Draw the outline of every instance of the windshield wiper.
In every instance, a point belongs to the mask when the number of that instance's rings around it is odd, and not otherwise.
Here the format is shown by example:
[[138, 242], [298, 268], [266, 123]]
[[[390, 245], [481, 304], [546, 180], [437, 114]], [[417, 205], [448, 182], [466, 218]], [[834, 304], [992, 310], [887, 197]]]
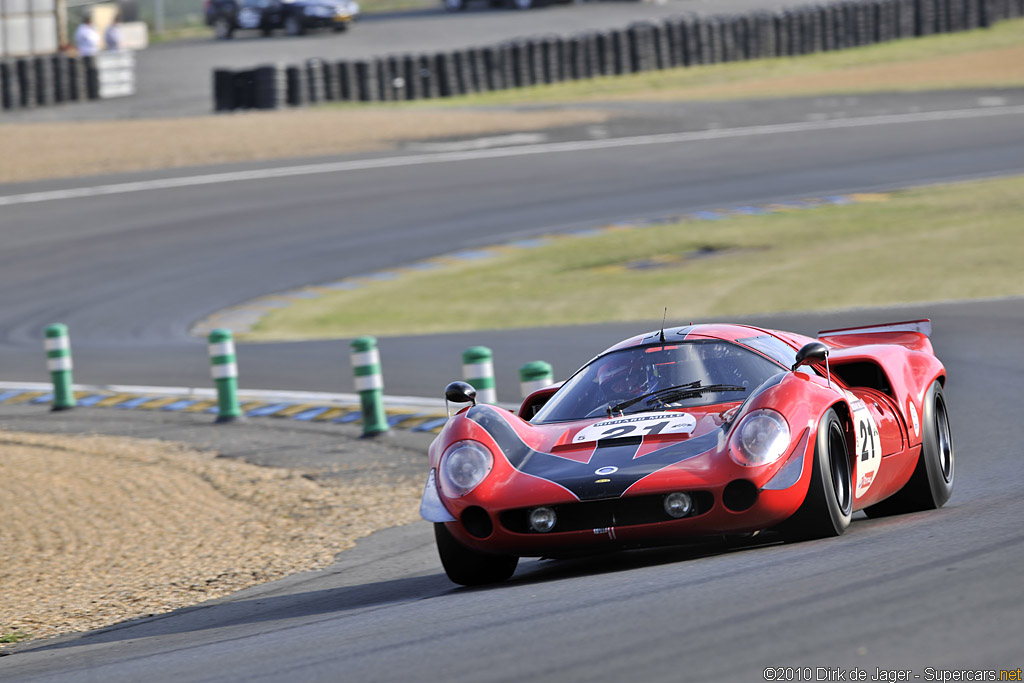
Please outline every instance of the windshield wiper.
[[702, 381], [698, 380], [690, 383], [672, 386], [646, 393], [640, 395], [613, 405], [608, 405], [607, 412], [609, 416], [617, 412], [619, 412], [645, 399], [649, 399], [653, 397], [657, 397], [663, 394], [676, 391], [693, 391], [700, 387]]
[[690, 388], [673, 388], [675, 391], [668, 389], [650, 398], [645, 404], [649, 406], [657, 401], [664, 405], [668, 403], [689, 398], [695, 398], [699, 397], [705, 393], [728, 392], [735, 391], [746, 391], [745, 387], [736, 385], [714, 384], [715, 385], [701, 386]]

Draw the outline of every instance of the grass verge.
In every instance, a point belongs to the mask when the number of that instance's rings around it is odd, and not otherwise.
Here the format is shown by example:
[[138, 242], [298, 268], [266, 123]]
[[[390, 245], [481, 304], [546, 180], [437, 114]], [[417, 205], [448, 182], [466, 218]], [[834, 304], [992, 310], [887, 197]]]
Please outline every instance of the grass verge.
[[[675, 69], [614, 77], [606, 77], [440, 100], [446, 106], [471, 106], [630, 100], [681, 100], [736, 99], [858, 93], [863, 92], [1014, 87], [1024, 85], [1024, 18], [1001, 23], [989, 29], [903, 40], [853, 49], [787, 58], [779, 58]], [[437, 106], [440, 101], [428, 101], [410, 106]]]
[[395, 280], [367, 282], [362, 289], [335, 291], [269, 313], [246, 338], [257, 340], [389, 335], [655, 319], [665, 305], [674, 319], [719, 317], [790, 310], [817, 310], [926, 301], [1024, 294], [1024, 240], [1020, 239], [1019, 218], [1024, 211], [1024, 176], [899, 191], [884, 196], [884, 201], [755, 216], [740, 215], [716, 221], [693, 221], [628, 229], [611, 229], [592, 237], [553, 237], [547, 246], [531, 249], [498, 249], [489, 259], [453, 262], [439, 271], [410, 271]]

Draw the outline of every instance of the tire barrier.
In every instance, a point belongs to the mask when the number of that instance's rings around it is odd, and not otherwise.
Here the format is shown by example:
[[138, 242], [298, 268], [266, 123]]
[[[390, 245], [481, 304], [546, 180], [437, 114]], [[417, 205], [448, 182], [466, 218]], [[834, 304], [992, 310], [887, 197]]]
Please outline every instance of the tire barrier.
[[493, 355], [490, 348], [483, 346], [473, 346], [462, 353], [462, 371], [463, 379], [474, 387], [477, 391], [477, 401], [481, 403], [493, 404], [497, 402], [494, 374]]
[[211, 366], [211, 377], [214, 381], [217, 394], [217, 412], [216, 423], [225, 423], [237, 421], [243, 418], [238, 398], [238, 389], [237, 382], [238, 372], [234, 342], [231, 331], [226, 329], [215, 329], [208, 334], [208, 350]]
[[50, 373], [53, 387], [52, 396], [52, 411], [63, 411], [75, 407], [76, 402], [72, 387], [73, 383], [72, 372], [73, 366], [67, 325], [59, 323], [48, 326], [45, 330], [45, 337], [44, 344], [47, 360], [47, 367]]
[[350, 344], [351, 352], [350, 357], [354, 375], [355, 388], [360, 397], [362, 423], [363, 427], [362, 437], [371, 438], [387, 433], [389, 426], [383, 403], [383, 382], [380, 358], [376, 339], [370, 335], [353, 339]]
[[[0, 60], [0, 110], [24, 110], [129, 95], [135, 92], [134, 59], [132, 53], [112, 51], [85, 58], [59, 54]], [[215, 94], [225, 89], [225, 83], [218, 83], [215, 71], [214, 80]], [[229, 104], [222, 94], [221, 99], [215, 102], [215, 107]], [[248, 104], [243, 100], [237, 100], [243, 104]]]
[[[434, 54], [396, 55], [334, 64], [315, 58], [300, 66], [269, 66], [251, 70], [214, 70], [214, 111], [255, 108], [270, 109], [332, 101], [355, 102], [403, 101], [438, 98], [673, 68], [757, 59], [795, 56], [868, 45], [904, 38], [975, 29], [1024, 15], [1024, 0], [839, 0], [828, 3], [802, 6], [773, 13], [760, 11], [749, 14], [704, 16], [690, 14], [657, 22], [635, 22], [624, 29], [580, 34], [569, 37], [546, 36]], [[0, 63], [0, 100], [5, 108], [31, 107], [61, 101], [65, 95], [73, 102], [81, 91], [75, 80], [82, 70], [73, 62], [19, 60]], [[87, 62], [82, 62], [85, 73], [94, 75]]]

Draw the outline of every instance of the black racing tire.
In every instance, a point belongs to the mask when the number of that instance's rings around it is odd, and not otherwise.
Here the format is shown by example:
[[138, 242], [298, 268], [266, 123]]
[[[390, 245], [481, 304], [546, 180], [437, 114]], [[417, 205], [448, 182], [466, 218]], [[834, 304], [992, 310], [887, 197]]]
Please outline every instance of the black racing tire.
[[333, 25], [333, 32], [340, 33], [348, 31], [348, 22], [341, 22], [343, 23]]
[[910, 479], [898, 492], [886, 499], [865, 509], [867, 516], [873, 518], [941, 508], [952, 495], [955, 471], [953, 442], [944, 392], [940, 382], [933, 382], [926, 395], [922, 413], [922, 447], [918, 462]]
[[517, 566], [519, 557], [515, 556], [494, 555], [482, 553], [463, 546], [451, 534], [444, 523], [434, 523], [435, 538], [441, 562], [449, 579], [455, 583], [467, 586], [475, 586], [501, 582], [511, 577]]
[[853, 500], [852, 469], [846, 436], [843, 425], [834, 409], [829, 409], [819, 422], [809, 488], [803, 503], [793, 516], [777, 528], [786, 541], [793, 542], [838, 536], [846, 530], [851, 521]]
[[225, 17], [219, 17], [213, 21], [213, 25], [214, 35], [216, 39], [226, 40], [233, 38], [234, 27], [230, 21]]

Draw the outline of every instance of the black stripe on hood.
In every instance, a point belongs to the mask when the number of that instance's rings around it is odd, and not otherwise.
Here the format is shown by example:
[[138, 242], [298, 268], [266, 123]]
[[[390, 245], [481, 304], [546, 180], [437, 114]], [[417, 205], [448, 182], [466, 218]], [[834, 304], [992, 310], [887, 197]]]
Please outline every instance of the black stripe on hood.
[[[669, 466], [699, 456], [724, 444], [728, 424], [698, 437], [673, 443], [639, 458], [635, 457], [642, 443], [642, 437], [631, 437], [598, 441], [592, 457], [585, 463], [560, 457], [530, 448], [496, 408], [479, 404], [468, 411], [465, 416], [478, 424], [490, 434], [514, 468], [524, 473], [553, 482], [569, 490], [581, 500], [588, 500], [619, 497], [631, 486], [647, 475]], [[614, 473], [598, 475], [595, 470], [609, 466], [618, 467]]]

